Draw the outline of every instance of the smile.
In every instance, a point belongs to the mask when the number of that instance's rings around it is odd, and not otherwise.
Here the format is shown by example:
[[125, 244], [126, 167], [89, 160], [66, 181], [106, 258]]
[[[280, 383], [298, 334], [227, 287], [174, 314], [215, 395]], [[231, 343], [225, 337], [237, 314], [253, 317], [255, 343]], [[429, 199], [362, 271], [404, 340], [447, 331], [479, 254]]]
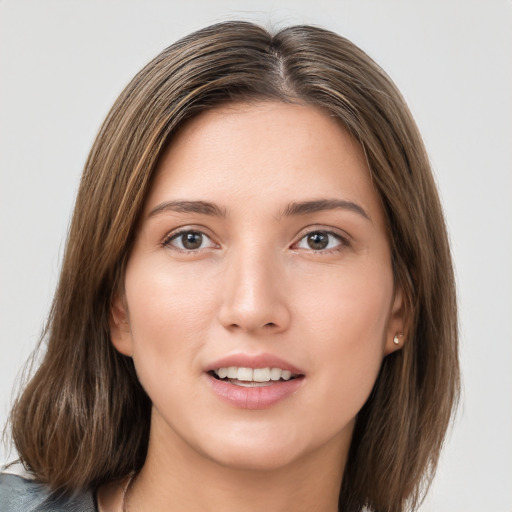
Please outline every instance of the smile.
[[238, 386], [247, 387], [252, 387], [267, 386], [279, 381], [288, 381], [297, 378], [299, 374], [294, 374], [290, 371], [275, 367], [256, 368], [240, 367], [231, 366], [229, 367], [222, 367], [211, 371], [211, 373], [214, 377]]
[[267, 409], [289, 400], [303, 387], [305, 380], [305, 372], [284, 359], [270, 353], [250, 354], [239, 353], [229, 355], [213, 362], [203, 369], [207, 382], [213, 394], [232, 407], [239, 409]]

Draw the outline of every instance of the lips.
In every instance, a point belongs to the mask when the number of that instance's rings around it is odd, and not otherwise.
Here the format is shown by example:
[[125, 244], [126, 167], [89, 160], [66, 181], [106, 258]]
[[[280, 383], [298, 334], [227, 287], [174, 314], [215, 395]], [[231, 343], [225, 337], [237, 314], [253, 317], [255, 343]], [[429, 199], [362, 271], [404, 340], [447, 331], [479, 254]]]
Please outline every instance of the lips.
[[300, 387], [304, 379], [304, 372], [290, 363], [270, 354], [262, 354], [255, 356], [244, 354], [237, 354], [216, 361], [208, 366], [205, 370], [210, 385], [213, 392], [224, 401], [237, 408], [248, 409], [263, 409], [273, 406], [294, 394]]

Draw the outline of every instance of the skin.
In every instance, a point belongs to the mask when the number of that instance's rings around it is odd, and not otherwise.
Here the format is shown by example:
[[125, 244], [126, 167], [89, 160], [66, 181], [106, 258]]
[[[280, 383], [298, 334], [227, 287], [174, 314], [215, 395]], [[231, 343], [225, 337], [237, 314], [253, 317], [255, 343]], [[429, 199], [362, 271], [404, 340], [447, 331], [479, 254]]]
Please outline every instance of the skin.
[[[128, 492], [127, 509], [141, 511], [334, 511], [356, 416], [369, 395], [384, 357], [397, 348], [392, 338], [403, 330], [401, 293], [394, 288], [389, 244], [383, 211], [360, 146], [339, 123], [315, 107], [269, 102], [230, 105], [201, 114], [183, 127], [161, 159], [126, 272], [123, 294], [114, 301], [111, 318], [111, 338], [118, 351], [133, 358], [138, 376], [153, 403], [150, 443], [146, 463]], [[305, 374], [297, 391], [265, 409], [242, 409], [219, 399], [208, 384], [204, 367], [220, 358], [239, 353], [255, 355], [265, 352], [276, 355], [298, 368]], [[207, 201], [218, 206], [225, 216], [196, 212], [152, 211], [167, 201]], [[357, 205], [285, 216], [289, 203], [326, 199], [342, 200]], [[100, 489], [99, 500], [102, 511], [121, 510], [123, 483]], [[182, 229], [203, 233], [202, 245], [196, 250], [185, 250], [181, 236], [171, 238]], [[311, 247], [307, 234], [320, 232], [328, 241], [328, 248]]]

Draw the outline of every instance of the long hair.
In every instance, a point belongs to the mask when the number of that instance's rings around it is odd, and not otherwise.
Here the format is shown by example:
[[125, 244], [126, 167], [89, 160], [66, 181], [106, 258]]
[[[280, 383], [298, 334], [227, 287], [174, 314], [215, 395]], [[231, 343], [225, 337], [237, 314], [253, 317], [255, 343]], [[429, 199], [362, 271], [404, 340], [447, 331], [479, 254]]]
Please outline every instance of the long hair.
[[365, 152], [374, 185], [380, 197], [389, 229], [395, 285], [403, 292], [407, 334], [403, 349], [386, 357], [370, 397], [358, 415], [343, 479], [339, 503], [344, 511], [399, 511], [417, 506], [434, 473], [458, 393], [457, 322], [454, 279], [444, 219], [424, 144], [405, 102], [392, 81], [375, 62], [351, 42], [327, 30], [309, 26], [293, 26], [273, 34], [249, 22], [225, 22], [197, 31], [167, 48], [138, 73], [118, 98], [97, 135], [84, 169], [68, 237], [60, 279], [42, 342], [47, 344], [44, 360], [14, 405], [11, 417], [13, 438], [22, 462], [42, 481], [59, 490], [94, 488], [108, 481], [122, 478], [142, 467], [147, 452], [151, 403], [136, 377], [132, 360], [116, 352], [110, 340], [108, 319], [113, 296], [122, 285], [125, 266], [133, 245], [136, 229], [160, 156], [184, 122], [204, 111], [229, 102], [273, 100], [317, 106], [343, 123]]

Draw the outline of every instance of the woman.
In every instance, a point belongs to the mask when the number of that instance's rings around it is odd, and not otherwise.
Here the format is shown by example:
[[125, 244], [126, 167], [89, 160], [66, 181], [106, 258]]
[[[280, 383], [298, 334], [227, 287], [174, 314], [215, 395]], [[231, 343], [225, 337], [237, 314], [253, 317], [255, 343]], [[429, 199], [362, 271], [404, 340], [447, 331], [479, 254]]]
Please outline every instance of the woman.
[[458, 393], [457, 328], [453, 273], [442, 212], [422, 141], [403, 99], [386, 74], [356, 46], [329, 31], [307, 26], [290, 27], [274, 35], [246, 21], [211, 26], [184, 38], [160, 54], [133, 79], [112, 108], [90, 152], [78, 194], [60, 280], [50, 317], [45, 358], [12, 410], [12, 434], [22, 462], [34, 481], [4, 474], [0, 484], [1, 510], [69, 510], [239, 510], [398, 511], [416, 508], [433, 474]]

